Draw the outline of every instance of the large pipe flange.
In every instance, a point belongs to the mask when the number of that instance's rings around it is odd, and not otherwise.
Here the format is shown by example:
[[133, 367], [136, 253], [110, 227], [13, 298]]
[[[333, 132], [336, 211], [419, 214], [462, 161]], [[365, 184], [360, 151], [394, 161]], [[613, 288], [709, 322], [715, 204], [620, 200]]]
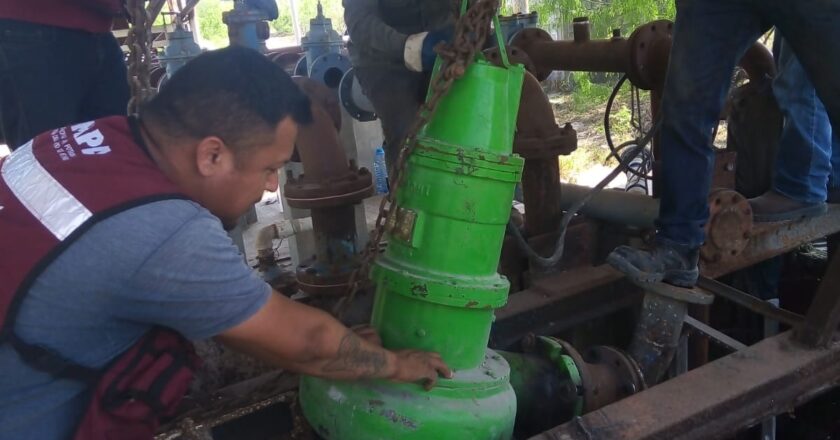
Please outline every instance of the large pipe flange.
[[535, 28], [538, 23], [538, 14], [535, 10], [529, 13], [518, 13], [508, 16], [499, 16], [500, 27], [505, 43], [509, 43], [517, 32], [525, 28]]
[[[536, 76], [536, 66], [525, 51], [515, 46], [510, 45], [505, 47], [507, 54], [508, 60], [510, 64], [520, 64], [524, 66], [527, 71]], [[488, 60], [498, 66], [502, 66], [500, 52], [498, 46], [484, 50], [484, 53]]]
[[568, 122], [563, 128], [557, 127], [553, 132], [547, 136], [528, 137], [522, 136], [518, 133], [514, 140], [514, 151], [525, 159], [547, 159], [554, 158], [560, 155], [568, 155], [577, 149], [577, 133]]
[[357, 168], [352, 163], [347, 172], [340, 176], [326, 179], [308, 179], [305, 173], [297, 177], [292, 176], [288, 177], [284, 190], [285, 197], [291, 207], [302, 209], [325, 208], [359, 203], [366, 198], [374, 194], [373, 180], [370, 171], [365, 168]]
[[737, 258], [746, 247], [749, 241], [753, 226], [752, 210], [747, 198], [733, 190], [725, 189], [716, 189], [711, 192], [709, 198], [709, 205], [710, 215], [706, 227], [706, 242], [700, 249], [701, 257], [704, 261], [716, 263], [730, 261]]
[[297, 76], [308, 77], [308, 69], [306, 56], [302, 56], [297, 62], [293, 70], [293, 76]]
[[637, 363], [627, 354], [616, 348], [605, 346], [593, 346], [586, 350], [582, 358], [586, 363], [585, 368], [589, 369], [590, 383], [584, 385], [584, 399], [586, 412], [592, 411], [629, 396], [645, 389], [646, 385], [641, 371]]
[[657, 20], [638, 27], [628, 39], [630, 55], [630, 67], [626, 72], [631, 82], [636, 86], [645, 90], [660, 89], [664, 83], [668, 59], [671, 46], [673, 23], [668, 20]]
[[353, 272], [358, 266], [357, 262], [350, 261], [340, 265], [327, 265], [317, 261], [314, 258], [300, 263], [296, 271], [296, 276], [300, 289], [310, 295], [322, 297], [329, 296], [340, 296], [344, 295], [348, 292], [350, 279]]
[[295, 47], [291, 48], [286, 48], [270, 51], [265, 55], [273, 62], [279, 65], [290, 74], [294, 74], [294, 67], [299, 63], [301, 59], [305, 59], [304, 55], [301, 51], [300, 47]]
[[308, 77], [319, 82], [324, 84], [332, 90], [337, 90], [345, 73], [352, 67], [349, 58], [339, 53], [325, 53], [313, 60], [312, 65], [308, 67]]
[[538, 337], [540, 352], [555, 364], [561, 372], [571, 378], [578, 387], [579, 400], [575, 404], [575, 414], [579, 415], [592, 411], [646, 389], [646, 385], [641, 370], [636, 362], [627, 354], [615, 348], [604, 346], [593, 346], [583, 355], [568, 342], [552, 337]]
[[[545, 30], [537, 28], [525, 28], [515, 33], [510, 40], [510, 45], [518, 48], [525, 53], [531, 53], [535, 44], [554, 41], [550, 34]], [[526, 69], [530, 72], [540, 81], [546, 80], [553, 70], [549, 67], [532, 64], [530, 69], [526, 64]]]
[[378, 119], [375, 110], [372, 104], [364, 93], [361, 85], [355, 73], [355, 69], [351, 67], [344, 75], [341, 80], [338, 93], [340, 103], [352, 118], [362, 122], [368, 122]]

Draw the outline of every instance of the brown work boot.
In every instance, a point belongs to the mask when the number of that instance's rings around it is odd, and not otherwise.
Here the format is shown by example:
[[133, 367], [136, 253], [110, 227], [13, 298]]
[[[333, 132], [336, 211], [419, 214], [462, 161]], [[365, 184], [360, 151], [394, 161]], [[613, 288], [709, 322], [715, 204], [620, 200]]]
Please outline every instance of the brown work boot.
[[756, 222], [777, 222], [798, 220], [802, 218], [818, 216], [824, 214], [827, 210], [826, 204], [821, 202], [817, 203], [806, 203], [795, 200], [781, 194], [775, 191], [771, 190], [761, 195], [749, 200], [753, 213], [753, 220]]
[[699, 249], [676, 243], [658, 237], [650, 249], [640, 249], [630, 246], [619, 246], [609, 254], [606, 261], [613, 267], [624, 274], [636, 283], [650, 283], [665, 282], [680, 287], [691, 288], [696, 284], [699, 273], [698, 267], [699, 255]]

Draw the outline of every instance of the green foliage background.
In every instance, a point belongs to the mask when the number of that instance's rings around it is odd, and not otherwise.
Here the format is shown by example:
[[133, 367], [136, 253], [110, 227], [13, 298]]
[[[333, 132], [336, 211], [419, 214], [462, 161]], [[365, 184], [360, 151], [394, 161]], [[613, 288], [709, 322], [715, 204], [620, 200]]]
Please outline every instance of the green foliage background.
[[[200, 37], [215, 47], [221, 47], [227, 45], [227, 31], [222, 21], [222, 12], [232, 9], [233, 5], [233, 0], [201, 0], [196, 8]], [[294, 35], [290, 0], [277, 0], [279, 15], [278, 19], [270, 23], [273, 35], [282, 36], [290, 36]], [[340, 0], [321, 0], [326, 18], [331, 18], [334, 29], [340, 33], [344, 33], [345, 29], [343, 18], [343, 8]], [[309, 20], [316, 16], [317, 0], [296, 0], [296, 6], [302, 34], [306, 33], [309, 28]]]
[[[573, 18], [579, 16], [588, 16], [592, 25], [592, 38], [605, 38], [610, 36], [612, 28], [620, 28], [623, 35], [627, 35], [640, 24], [658, 18], [673, 18], [675, 13], [674, 0], [530, 0], [530, 9], [539, 12], [541, 27], [565, 35]], [[222, 42], [226, 40], [226, 30], [221, 21], [221, 13], [233, 7], [233, 0], [201, 0], [196, 9], [198, 17], [201, 37], [209, 42]], [[277, 0], [280, 13], [279, 18], [271, 23], [273, 32], [282, 36], [293, 35], [292, 16], [289, 0]], [[322, 0], [325, 15], [332, 19], [334, 28], [342, 34], [345, 30], [341, 0]], [[309, 20], [315, 16], [317, 0], [296, 0], [297, 11], [301, 26], [301, 31], [305, 34], [309, 27]], [[503, 6], [503, 13], [511, 13], [513, 6], [513, 0], [506, 0]]]
[[675, 15], [675, 0], [539, 0], [531, 2], [531, 10], [538, 11], [540, 26], [546, 29], [568, 33], [573, 17], [584, 16], [588, 17], [592, 27], [592, 38], [606, 38], [611, 36], [611, 31], [616, 28], [621, 29], [622, 35], [628, 36], [637, 26], [649, 21], [662, 18], [673, 19]]
[[[610, 37], [614, 28], [621, 29], [622, 35], [628, 36], [638, 26], [651, 20], [663, 18], [673, 19], [675, 12], [675, 0], [530, 0], [529, 5], [531, 10], [539, 12], [539, 26], [555, 35], [565, 38], [571, 38], [571, 22], [574, 17], [587, 16], [591, 21], [593, 38], [605, 38]], [[233, 7], [233, 0], [201, 0], [196, 9], [200, 37], [214, 47], [224, 47], [227, 43], [227, 31], [221, 19], [222, 13]], [[589, 75], [576, 74], [571, 81], [576, 103], [590, 102], [607, 94], [604, 89], [610, 87], [592, 83]], [[287, 0], [276, 0], [280, 14], [278, 19], [270, 23], [274, 36], [294, 36], [291, 9], [291, 2]], [[332, 19], [333, 26], [339, 33], [344, 34], [346, 27], [343, 20], [343, 9], [341, 0], [322, 0], [325, 17]], [[315, 16], [317, 0], [295, 0], [302, 35], [309, 30], [309, 20]], [[514, 0], [504, 0], [502, 14], [513, 13]]]

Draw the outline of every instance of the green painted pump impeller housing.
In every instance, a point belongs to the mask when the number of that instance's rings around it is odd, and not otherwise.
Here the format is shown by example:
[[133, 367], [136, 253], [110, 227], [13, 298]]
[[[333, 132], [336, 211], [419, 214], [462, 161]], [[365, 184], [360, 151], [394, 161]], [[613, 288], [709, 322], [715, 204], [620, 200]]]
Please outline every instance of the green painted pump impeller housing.
[[511, 152], [524, 71], [521, 66], [498, 67], [478, 58], [440, 103], [433, 119], [426, 125], [408, 162], [406, 179], [396, 195], [398, 210], [394, 221], [388, 225], [388, 250], [376, 260], [372, 275], [377, 285], [372, 321], [387, 349], [417, 349], [438, 352], [455, 372], [453, 379], [441, 379], [433, 390], [425, 391], [419, 384], [399, 384], [386, 381], [345, 382], [304, 377], [299, 388], [303, 413], [319, 435], [328, 440], [391, 440], [398, 439], [467, 440], [510, 439], [516, 412], [516, 398], [509, 382], [509, 367], [506, 361], [487, 347], [494, 310], [505, 304], [510, 283], [496, 272], [515, 185], [520, 179], [524, 160]]

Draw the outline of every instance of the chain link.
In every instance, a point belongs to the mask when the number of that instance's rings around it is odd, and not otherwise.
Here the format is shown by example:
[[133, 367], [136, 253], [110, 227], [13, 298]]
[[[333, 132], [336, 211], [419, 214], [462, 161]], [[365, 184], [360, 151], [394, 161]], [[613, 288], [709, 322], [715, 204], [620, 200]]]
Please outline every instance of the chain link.
[[151, 34], [152, 20], [149, 13], [145, 7], [145, 0], [127, 0], [127, 10], [130, 15], [131, 26], [126, 42], [130, 52], [128, 62], [128, 78], [131, 91], [131, 96], [127, 110], [128, 114], [138, 114], [139, 105], [151, 97], [154, 92], [150, 83], [150, 66], [152, 61], [151, 48]]
[[340, 318], [352, 302], [363, 285], [369, 281], [370, 270], [373, 262], [379, 253], [381, 241], [386, 231], [386, 224], [394, 224], [396, 212], [396, 195], [405, 179], [408, 159], [416, 146], [418, 133], [432, 118], [440, 101], [449, 91], [453, 83], [464, 75], [467, 68], [473, 61], [476, 55], [482, 48], [489, 34], [491, 21], [498, 9], [499, 0], [480, 0], [473, 3], [466, 12], [455, 24], [454, 35], [451, 43], [440, 43], [435, 49], [443, 61], [438, 74], [434, 76], [430, 85], [431, 94], [424, 104], [419, 108], [403, 142], [394, 172], [394, 176], [390, 192], [381, 199], [376, 221], [369, 240], [362, 253], [359, 266], [351, 275], [348, 285], [348, 293], [335, 305], [334, 314]]

